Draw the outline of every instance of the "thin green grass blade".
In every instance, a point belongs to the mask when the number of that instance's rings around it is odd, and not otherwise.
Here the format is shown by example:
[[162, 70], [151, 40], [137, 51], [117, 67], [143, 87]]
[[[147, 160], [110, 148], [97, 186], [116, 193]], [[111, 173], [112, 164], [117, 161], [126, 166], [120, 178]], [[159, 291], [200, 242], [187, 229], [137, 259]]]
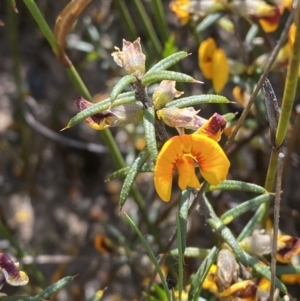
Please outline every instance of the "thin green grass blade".
[[126, 75], [120, 79], [113, 88], [111, 93], [110, 96], [110, 101], [113, 102], [127, 86], [132, 83], [136, 81], [137, 80], [135, 76], [131, 75]]
[[[126, 177], [131, 167], [129, 166], [124, 168], [123, 168], [115, 172], [108, 176], [109, 177], [105, 180], [107, 181], [110, 181], [116, 179], [121, 179]], [[139, 172], [153, 172], [154, 170], [155, 165], [152, 163], [145, 163], [142, 167]]]
[[183, 108], [197, 105], [210, 103], [225, 104], [230, 103], [230, 102], [226, 97], [219, 95], [212, 94], [209, 94], [205, 95], [198, 95], [186, 97], [181, 98], [168, 103], [165, 107], [168, 108], [168, 107], [172, 107]]
[[199, 298], [201, 291], [203, 283], [210, 269], [210, 268], [215, 261], [217, 257], [217, 251], [218, 251], [217, 247], [213, 247], [210, 251], [208, 255], [201, 264], [194, 277], [193, 277], [191, 285], [188, 296], [188, 300], [197, 301], [199, 300]]
[[155, 111], [153, 107], [151, 107], [144, 110], [143, 122], [144, 126], [145, 133], [146, 145], [150, 155], [151, 159], [155, 162], [158, 154], [156, 137], [155, 130]]
[[209, 185], [206, 191], [206, 192], [210, 191], [221, 190], [227, 190], [238, 191], [251, 192], [261, 194], [265, 194], [269, 192], [264, 188], [258, 185], [250, 183], [239, 181], [230, 180], [226, 180], [216, 185]]
[[[181, 299], [183, 288], [183, 264], [184, 260], [183, 251], [183, 244], [185, 244], [185, 240], [186, 236], [185, 234], [183, 239], [182, 235], [183, 229], [181, 228], [182, 224], [181, 225], [180, 213], [177, 213], [176, 216], [176, 225], [177, 229], [176, 230], [177, 234], [177, 238], [178, 258], [178, 301], [181, 301]], [[183, 226], [187, 226], [185, 225], [187, 224], [183, 225]]]
[[249, 211], [253, 208], [258, 206], [261, 204], [271, 200], [274, 196], [269, 194], [265, 194], [263, 195], [262, 195], [247, 201], [225, 212], [220, 218], [222, 222], [226, 225], [233, 221], [234, 219], [243, 214]]
[[128, 196], [129, 196], [133, 183], [139, 172], [139, 171], [148, 158], [149, 156], [148, 150], [145, 148], [139, 153], [137, 157], [132, 164], [124, 181], [120, 194], [120, 202], [119, 200], [120, 210], [121, 210], [126, 201]]
[[[271, 273], [269, 267], [263, 265], [259, 263], [259, 261], [248, 254], [249, 253], [244, 252], [244, 254], [247, 260], [249, 266], [250, 266], [260, 275], [271, 281]], [[275, 286], [283, 293], [287, 293], [287, 289], [285, 285], [277, 278], [275, 278]]]
[[168, 301], [172, 301], [172, 300], [168, 287], [166, 279], [158, 262], [148, 243], [147, 242], [144, 237], [130, 217], [125, 213], [124, 214], [126, 219], [129, 224], [136, 233], [140, 239], [141, 242], [145, 248], [151, 260], [154, 265], [157, 272], [158, 273], [162, 283], [162, 285], [166, 293], [167, 299]]
[[158, 38], [156, 31], [153, 26], [148, 14], [141, 0], [133, 0], [132, 2], [136, 7], [137, 12], [135, 16], [135, 18], [138, 14], [140, 18], [139, 27], [140, 27], [142, 22], [143, 26], [147, 35], [147, 40], [150, 41], [153, 48], [156, 54], [159, 55], [162, 53], [162, 46], [159, 39]]
[[149, 85], [155, 82], [161, 81], [164, 80], [171, 80], [179, 82], [194, 83], [201, 83], [192, 77], [186, 74], [184, 74], [179, 72], [163, 70], [161, 71], [156, 71], [150, 72], [146, 75], [143, 76], [142, 80], [142, 84], [145, 85]]
[[71, 282], [74, 278], [73, 276], [68, 276], [66, 277], [65, 277], [53, 284], [49, 286], [37, 295], [35, 296], [39, 298], [43, 299], [48, 299], [51, 295], [55, 293], [62, 288]]
[[179, 228], [181, 232], [181, 249], [183, 254], [185, 253], [186, 243], [187, 222], [188, 216], [188, 212], [190, 195], [192, 190], [189, 188], [185, 189], [187, 190], [182, 191], [179, 203], [179, 220], [180, 226]]
[[187, 223], [188, 215], [189, 201], [191, 192], [190, 188], [185, 189], [187, 190], [182, 191], [179, 203], [179, 211], [176, 216], [177, 236], [178, 258], [178, 265], [179, 269], [178, 278], [178, 283], [179, 301], [181, 301], [181, 297], [183, 289], [183, 268], [184, 258], [183, 254], [185, 253], [186, 243]]
[[153, 301], [157, 301], [166, 300], [166, 294], [164, 290], [159, 284], [155, 283], [153, 283], [151, 289], [151, 290], [155, 296], [148, 296], [148, 299], [146, 300]]
[[151, 67], [145, 74], [144, 76], [145, 76], [155, 71], [160, 71], [165, 70], [172, 66], [181, 60], [187, 57], [188, 55], [188, 53], [184, 51], [179, 51], [181, 52], [177, 52], [163, 59], [156, 64]]
[[155, 28], [159, 28], [158, 35], [159, 33], [163, 41], [167, 41], [169, 37], [169, 34], [168, 25], [166, 21], [167, 20], [165, 10], [164, 12], [163, 2], [160, 0], [153, 0], [151, 1], [154, 13], [155, 14], [153, 14], [156, 21], [157, 27]]
[[134, 102], [138, 103], [136, 100], [133, 92], [127, 92], [119, 95], [119, 96], [112, 104], [110, 98], [108, 98], [93, 105], [85, 109], [77, 114], [72, 118], [70, 120], [68, 124], [65, 129], [73, 126], [77, 124], [85, 119], [98, 113], [100, 113], [104, 111], [110, 109], [108, 108], [117, 106]]
[[125, 30], [129, 37], [133, 40], [134, 40], [139, 36], [135, 25], [134, 24], [132, 17], [131, 17], [127, 6], [124, 0], [113, 0], [114, 3], [119, 12], [120, 16], [123, 21], [122, 20], [122, 24], [124, 24], [126, 28]]

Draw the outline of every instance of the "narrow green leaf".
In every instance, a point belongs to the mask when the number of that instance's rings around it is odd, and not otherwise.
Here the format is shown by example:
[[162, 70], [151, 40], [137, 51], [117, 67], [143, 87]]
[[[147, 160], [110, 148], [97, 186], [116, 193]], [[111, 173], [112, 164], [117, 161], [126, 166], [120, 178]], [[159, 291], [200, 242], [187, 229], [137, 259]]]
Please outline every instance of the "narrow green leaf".
[[231, 231], [225, 226], [217, 216], [215, 216], [209, 219], [208, 218], [208, 223], [213, 229], [217, 231], [222, 238], [232, 249], [237, 258], [242, 264], [247, 266], [247, 262], [243, 251], [239, 245], [236, 239], [233, 235]]
[[247, 47], [247, 49], [253, 49], [254, 47], [253, 40], [257, 35], [259, 32], [259, 28], [258, 24], [254, 23], [253, 23], [249, 29], [246, 35], [245, 39], [245, 43]]
[[247, 201], [225, 212], [220, 218], [222, 222], [226, 225], [233, 221], [234, 219], [255, 207], [259, 206], [261, 204], [271, 200], [274, 196], [269, 194], [264, 194], [257, 197]]
[[206, 205], [209, 210], [211, 216], [212, 217], [208, 219], [208, 223], [222, 238], [232, 249], [237, 258], [243, 265], [247, 266], [247, 261], [243, 251], [239, 245], [236, 239], [233, 235], [229, 228], [227, 228], [217, 216], [214, 211], [211, 205], [204, 194], [203, 193], [203, 197]]
[[149, 296], [149, 301], [157, 301], [166, 300], [167, 297], [165, 292], [163, 288], [159, 284], [155, 283], [153, 283], [151, 289], [151, 290], [155, 296]]
[[181, 52], [177, 52], [163, 59], [153, 66], [145, 73], [144, 77], [150, 73], [154, 72], [155, 71], [159, 71], [167, 69], [181, 60], [187, 57], [188, 55], [188, 53], [184, 51], [179, 51]]
[[209, 185], [207, 191], [223, 190], [242, 191], [251, 192], [255, 193], [262, 194], [268, 193], [268, 191], [264, 188], [258, 185], [250, 183], [239, 181], [230, 180], [226, 180], [216, 185]]
[[[202, 249], [194, 247], [186, 247], [185, 250], [184, 255], [185, 257], [198, 258], [203, 258], [207, 256], [209, 254], [210, 250], [206, 249]], [[175, 249], [170, 251], [170, 255], [174, 256], [178, 256], [178, 249]]]
[[66, 277], [65, 277], [53, 284], [49, 286], [37, 295], [35, 296], [44, 299], [46, 299], [52, 295], [72, 281], [75, 278], [72, 276], [68, 276]]
[[115, 100], [126, 87], [130, 84], [136, 81], [137, 80], [135, 76], [131, 75], [125, 75], [125, 76], [121, 78], [115, 86], [114, 86], [110, 95], [110, 99], [111, 103]]
[[110, 98], [108, 98], [93, 105], [80, 112], [73, 117], [69, 122], [66, 128], [70, 128], [71, 127], [82, 121], [88, 117], [92, 116], [98, 113], [100, 113], [110, 108], [111, 107], [113, 107], [133, 102], [136, 102], [135, 95], [134, 97], [134, 92], [127, 92], [119, 95], [115, 101], [112, 104]]
[[200, 33], [204, 31], [209, 27], [212, 25], [223, 16], [224, 16], [224, 12], [218, 12], [210, 14], [203, 19], [197, 26], [195, 30], [196, 33]]
[[139, 171], [149, 156], [148, 150], [145, 147], [138, 155], [137, 157], [131, 165], [123, 184], [120, 194], [120, 199], [119, 204], [121, 208], [122, 208], [126, 201], [131, 189], [134, 182], [139, 172]]
[[211, 94], [208, 94], [204, 95], [198, 95], [186, 97], [181, 98], [168, 103], [165, 107], [167, 108], [169, 107], [173, 107], [182, 108], [189, 107], [201, 104], [214, 103], [225, 104], [230, 102], [226, 97], [219, 95]]
[[168, 287], [166, 279], [158, 262], [156, 258], [149, 245], [145, 239], [144, 236], [139, 230], [135, 224], [129, 216], [125, 213], [124, 212], [125, 217], [129, 224], [139, 237], [141, 242], [145, 248], [151, 260], [154, 265], [157, 272], [158, 273], [162, 283], [162, 285], [164, 289], [167, 296], [168, 301], [170, 301], [172, 300]]
[[188, 212], [190, 195], [192, 190], [189, 188], [185, 189], [187, 190], [182, 191], [179, 203], [179, 220], [180, 226], [179, 228], [181, 232], [181, 247], [183, 255], [185, 253], [186, 243], [187, 222], [188, 216]]
[[[183, 264], [184, 260], [182, 246], [183, 248], [183, 243], [185, 243], [182, 237], [182, 232], [183, 232], [181, 228], [180, 216], [178, 212], [176, 215], [176, 225], [177, 229], [176, 230], [177, 234], [177, 238], [178, 258], [178, 292], [179, 296], [178, 297], [178, 301], [181, 301], [181, 299], [183, 288]], [[187, 235], [184, 235], [184, 239], [185, 237]]]
[[[271, 273], [269, 267], [264, 265], [260, 264], [258, 260], [249, 255], [248, 253], [244, 252], [244, 254], [247, 260], [248, 264], [249, 265], [260, 275], [271, 281]], [[275, 278], [275, 286], [283, 293], [287, 293], [287, 289], [285, 285], [277, 278]]]
[[225, 118], [226, 122], [229, 122], [235, 119], [236, 118], [236, 114], [232, 113], [226, 113], [228, 114], [224, 114], [223, 117]]
[[[109, 175], [106, 181], [109, 181], [120, 178], [121, 179], [126, 177], [131, 168], [130, 166], [123, 168]], [[152, 163], [145, 163], [142, 167], [139, 172], [153, 172], [154, 170], [154, 164]]]
[[142, 84], [144, 85], [148, 85], [153, 83], [156, 82], [164, 80], [171, 80], [179, 82], [196, 83], [201, 83], [192, 77], [186, 74], [185, 74], [178, 72], [162, 70], [163, 71], [154, 71], [143, 76], [142, 80]]
[[243, 229], [241, 233], [239, 235], [237, 239], [239, 242], [243, 240], [245, 238], [252, 235], [253, 232], [259, 222], [264, 215], [264, 207], [260, 206], [257, 210], [256, 212], [251, 219]]
[[276, 268], [276, 275], [280, 275], [289, 274], [300, 274], [300, 265], [295, 266], [293, 265], [277, 265]]
[[151, 158], [155, 163], [158, 154], [156, 137], [155, 130], [155, 111], [153, 107], [151, 107], [144, 110], [143, 125], [144, 123], [145, 136], [147, 148], [149, 152]]
[[188, 296], [188, 300], [197, 301], [199, 300], [199, 298], [204, 280], [207, 276], [212, 265], [215, 261], [217, 257], [217, 251], [218, 251], [217, 247], [213, 247], [210, 251], [208, 255], [201, 264], [199, 268], [193, 278], [192, 281]]

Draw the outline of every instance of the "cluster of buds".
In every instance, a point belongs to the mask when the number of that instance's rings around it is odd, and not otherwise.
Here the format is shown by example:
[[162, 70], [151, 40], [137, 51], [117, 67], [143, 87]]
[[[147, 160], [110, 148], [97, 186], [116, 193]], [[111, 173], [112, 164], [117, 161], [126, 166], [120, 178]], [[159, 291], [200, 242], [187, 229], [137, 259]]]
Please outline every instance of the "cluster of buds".
[[[183, 92], [177, 91], [175, 87], [176, 82], [172, 80], [162, 80], [160, 84], [155, 88], [152, 99], [148, 99], [147, 92], [141, 92], [141, 88], [145, 89], [141, 82], [145, 74], [145, 56], [143, 53], [139, 38], [132, 43], [123, 39], [123, 46], [122, 50], [116, 47], [116, 51], [111, 54], [115, 62], [124, 69], [127, 75], [136, 77], [136, 82], [132, 84], [135, 95], [137, 101], [120, 105], [111, 104], [109, 108], [86, 118], [85, 121], [91, 127], [97, 130], [102, 130], [108, 127], [124, 126], [130, 123], [135, 123], [143, 120], [143, 109], [149, 105], [154, 107], [157, 119], [161, 120], [168, 126], [176, 128], [180, 134], [184, 134], [184, 129], [190, 129], [195, 131], [201, 127], [207, 120], [197, 115], [199, 112], [192, 107], [180, 108], [173, 106], [168, 106], [174, 99], [181, 96]], [[94, 105], [82, 97], [79, 97], [74, 102], [80, 112]], [[226, 124], [225, 120], [222, 121]], [[144, 103], [146, 101], [148, 105]]]

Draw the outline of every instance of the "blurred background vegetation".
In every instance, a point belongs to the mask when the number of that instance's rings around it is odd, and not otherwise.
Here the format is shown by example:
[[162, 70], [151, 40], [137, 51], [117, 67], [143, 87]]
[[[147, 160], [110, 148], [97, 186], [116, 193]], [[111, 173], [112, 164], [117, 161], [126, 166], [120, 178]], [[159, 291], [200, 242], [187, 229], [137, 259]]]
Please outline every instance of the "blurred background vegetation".
[[[123, 180], [105, 181], [116, 168], [106, 147], [98, 132], [81, 123], [63, 132], [59, 132], [77, 112], [73, 100], [80, 94], [72, 84], [23, 1], [16, 1], [18, 13], [14, 11], [11, 0], [1, 0], [0, 7], [0, 65], [0, 250], [16, 257], [30, 277], [29, 285], [18, 289], [6, 286], [1, 290], [8, 295], [19, 294], [33, 295], [41, 288], [68, 275], [78, 275], [68, 286], [60, 291], [52, 300], [86, 300], [107, 286], [103, 300], [138, 300], [150, 279], [153, 267], [142, 245], [119, 213], [119, 195]], [[110, 56], [116, 46], [121, 48], [123, 39], [133, 41], [139, 37], [147, 58], [146, 64], [148, 68], [164, 57], [181, 49], [192, 54], [173, 68], [203, 81], [203, 85], [179, 84], [176, 88], [189, 96], [196, 94], [213, 93], [211, 81], [204, 78], [198, 64], [198, 46], [208, 37], [213, 37], [231, 59], [230, 76], [222, 94], [232, 101], [237, 102], [232, 90], [237, 86], [243, 88], [242, 102], [246, 102], [263, 70], [261, 63], [252, 64], [260, 55], [269, 54], [275, 46], [291, 11], [285, 10], [281, 16], [278, 30], [267, 34], [260, 28], [249, 42], [245, 39], [256, 20], [250, 22], [233, 14], [228, 17], [235, 30], [211, 21], [209, 25], [197, 28], [202, 18], [193, 13], [187, 25], [182, 26], [169, 7], [169, 1], [115, 0], [94, 0], [87, 6], [68, 35], [66, 51], [95, 101], [108, 97], [112, 87], [123, 73]], [[264, 185], [271, 149], [267, 119], [262, 96], [260, 93], [255, 102], [255, 109], [251, 111], [234, 144], [229, 157], [232, 165], [228, 178]], [[130, 197], [123, 209], [136, 223], [157, 256], [162, 253], [175, 226], [175, 216], [179, 191], [175, 185], [172, 201], [167, 204], [157, 198], [153, 185], [153, 174], [145, 173], [137, 177], [137, 186], [143, 197], [143, 213]], [[280, 229], [295, 237], [300, 235], [299, 211], [300, 189], [300, 150], [299, 95], [298, 91], [293, 111], [292, 121], [284, 147], [287, 154], [284, 164], [282, 206], [281, 210]], [[141, 124], [112, 129], [113, 136], [127, 164], [131, 163], [144, 144], [143, 129]], [[202, 248], [210, 248], [216, 244], [216, 239], [202, 217], [197, 212], [193, 212], [188, 222], [187, 245]], [[218, 216], [250, 197], [246, 193], [215, 192], [211, 200]], [[36, 0], [37, 5], [52, 30], [55, 25], [55, 20], [69, 1]], [[279, 65], [268, 76], [275, 90], [279, 103], [282, 98], [287, 65]], [[213, 113], [237, 112], [237, 118], [243, 109], [242, 104], [218, 105], [202, 105], [200, 115], [207, 118]], [[186, 281], [197, 269], [202, 259], [185, 260], [185, 275]], [[230, 227], [234, 234], [240, 233], [252, 213], [233, 222]], [[238, 62], [255, 69], [251, 74], [237, 72]], [[170, 269], [176, 265], [176, 258], [170, 258], [165, 265]], [[169, 286], [177, 282], [170, 276]], [[159, 10], [157, 3], [162, 4], [163, 11]]]

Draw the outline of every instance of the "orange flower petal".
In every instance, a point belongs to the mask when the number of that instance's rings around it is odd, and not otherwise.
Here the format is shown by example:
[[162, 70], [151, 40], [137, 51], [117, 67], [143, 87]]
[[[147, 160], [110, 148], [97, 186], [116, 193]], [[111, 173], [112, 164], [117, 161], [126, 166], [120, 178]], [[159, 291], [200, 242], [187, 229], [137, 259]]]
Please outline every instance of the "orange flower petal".
[[200, 188], [200, 184], [198, 178], [196, 177], [195, 170], [194, 160], [190, 157], [185, 156], [180, 159], [176, 165], [178, 172], [179, 175], [178, 184], [181, 190], [185, 190], [188, 186], [194, 188]]
[[288, 41], [289, 39], [289, 43], [292, 47], [294, 44], [296, 32], [296, 27], [295, 23], [293, 23], [290, 28], [289, 30]]
[[212, 67], [213, 56], [216, 49], [217, 48], [215, 40], [212, 38], [208, 38], [201, 43], [198, 50], [198, 58], [199, 66], [204, 76], [208, 79], [212, 79], [213, 75], [213, 65]]
[[154, 171], [154, 182], [155, 188], [158, 194], [163, 201], [169, 201], [171, 196], [172, 183], [174, 168], [175, 170], [175, 165], [179, 158], [182, 157], [183, 153], [181, 141], [178, 136], [174, 136], [174, 137], [170, 139], [165, 143], [160, 152], [158, 156]]
[[226, 155], [218, 143], [214, 140], [202, 134], [192, 134], [193, 147], [192, 154], [194, 155], [200, 167], [200, 171], [205, 180], [211, 184], [216, 185], [225, 180], [230, 166], [230, 163]]
[[271, 13], [267, 16], [260, 18], [259, 17], [259, 22], [265, 32], [268, 33], [275, 31], [278, 27], [281, 15], [281, 11], [279, 7], [275, 6], [276, 7], [272, 7]]
[[[216, 185], [221, 181], [225, 180], [230, 164], [225, 154], [222, 149], [216, 141], [202, 134], [193, 134], [191, 135], [187, 135], [175, 136], [167, 141], [162, 148], [158, 156], [154, 172], [154, 182], [155, 188], [159, 196], [165, 201], [169, 201], [171, 195], [172, 181], [174, 169], [177, 168], [177, 164], [179, 163], [180, 186], [183, 187], [189, 186], [197, 188], [199, 185], [195, 175], [195, 171], [191, 169], [191, 161], [184, 161], [183, 157], [191, 157], [196, 159], [200, 167], [200, 171], [204, 178], [211, 184]], [[188, 181], [183, 179], [188, 172], [190, 173]], [[181, 166], [184, 162], [186, 166]]]
[[212, 61], [212, 76], [213, 86], [216, 93], [220, 93], [223, 89], [228, 80], [229, 74], [229, 67], [226, 55], [224, 50], [219, 48], [214, 51]]

